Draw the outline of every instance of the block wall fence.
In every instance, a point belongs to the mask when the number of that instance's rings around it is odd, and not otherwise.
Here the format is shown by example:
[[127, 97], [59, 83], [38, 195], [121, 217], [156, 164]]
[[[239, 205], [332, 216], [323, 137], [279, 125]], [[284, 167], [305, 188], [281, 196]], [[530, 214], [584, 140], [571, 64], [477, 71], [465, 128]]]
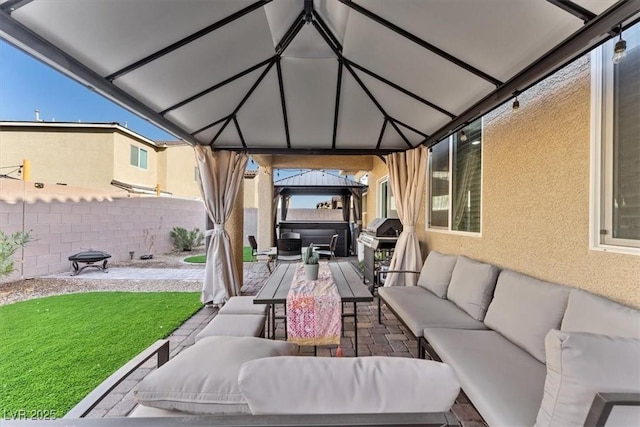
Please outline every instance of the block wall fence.
[[71, 264], [68, 260], [69, 256], [86, 249], [102, 250], [112, 255], [110, 262], [129, 260], [129, 251], [135, 251], [135, 257], [149, 253], [161, 254], [171, 252], [170, 230], [177, 226], [190, 230], [196, 227], [204, 231], [206, 215], [201, 201], [172, 198], [135, 197], [131, 198], [114, 198], [102, 200], [59, 200], [24, 202], [20, 200], [10, 202], [0, 201], [0, 229], [6, 233], [32, 230], [33, 241], [24, 248], [24, 252], [18, 251], [15, 266], [17, 270], [10, 276], [0, 279], [1, 284], [22, 278], [30, 278], [71, 271]]

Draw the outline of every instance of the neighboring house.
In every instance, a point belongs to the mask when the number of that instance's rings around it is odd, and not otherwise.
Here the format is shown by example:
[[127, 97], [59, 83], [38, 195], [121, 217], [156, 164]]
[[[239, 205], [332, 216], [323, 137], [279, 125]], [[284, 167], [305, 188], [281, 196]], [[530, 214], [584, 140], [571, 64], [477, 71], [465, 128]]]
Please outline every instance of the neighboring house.
[[[520, 95], [518, 110], [507, 103], [430, 148], [425, 197], [416, 228], [424, 256], [431, 250], [464, 255], [551, 281], [580, 287], [635, 307], [640, 307], [640, 159], [640, 121], [638, 117], [640, 93], [640, 46], [631, 50], [615, 72], [611, 59], [614, 41], [583, 57]], [[377, 217], [394, 215], [394, 204], [389, 191], [387, 166], [376, 157], [373, 168], [368, 174], [369, 189], [364, 210], [367, 214], [366, 223]], [[624, 33], [628, 37], [640, 41], [640, 25]]]
[[195, 158], [191, 147], [182, 141], [152, 141], [116, 123], [9, 122], [0, 122], [0, 167], [21, 165], [25, 158], [31, 162], [30, 180], [41, 183], [74, 186], [103, 191], [112, 191], [117, 187], [131, 192], [155, 194], [158, 187], [162, 195], [184, 198], [200, 198], [200, 193]]

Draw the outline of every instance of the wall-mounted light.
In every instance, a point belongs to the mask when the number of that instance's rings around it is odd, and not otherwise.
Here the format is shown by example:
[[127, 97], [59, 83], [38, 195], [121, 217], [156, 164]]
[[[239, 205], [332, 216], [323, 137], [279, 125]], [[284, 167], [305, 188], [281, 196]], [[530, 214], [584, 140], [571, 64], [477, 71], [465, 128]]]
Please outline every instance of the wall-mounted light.
[[518, 110], [520, 106], [520, 105], [517, 95], [514, 101], [513, 100], [512, 109], [514, 110]]
[[44, 188], [44, 184], [39, 182], [35, 182], [34, 185], [35, 188], [42, 189]]
[[618, 64], [623, 61], [626, 57], [626, 41], [622, 37], [622, 27], [620, 24], [619, 33], [619, 40], [615, 43], [614, 50], [614, 54], [612, 60], [614, 64]]

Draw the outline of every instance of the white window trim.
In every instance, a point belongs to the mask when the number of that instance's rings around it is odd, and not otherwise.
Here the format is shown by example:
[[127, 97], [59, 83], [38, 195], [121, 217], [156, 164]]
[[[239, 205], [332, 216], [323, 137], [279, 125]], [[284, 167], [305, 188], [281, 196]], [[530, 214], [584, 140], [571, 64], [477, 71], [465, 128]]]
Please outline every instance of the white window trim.
[[[376, 218], [382, 217], [382, 195], [380, 190], [382, 183], [387, 182], [387, 194], [390, 190], [389, 179], [389, 175], [385, 175], [377, 180], [376, 183], [377, 202], [376, 205]], [[387, 204], [387, 215], [390, 209]]]
[[[604, 61], [608, 59], [606, 57], [605, 44], [591, 51], [591, 105], [590, 146], [590, 180], [589, 191], [590, 195], [589, 202], [589, 249], [595, 251], [608, 252], [640, 256], [640, 248], [601, 243], [600, 231], [603, 223], [603, 191], [602, 187], [604, 154], [602, 149], [604, 130], [604, 126], [612, 126], [611, 122], [607, 124], [604, 117], [603, 103], [605, 102], [604, 83], [605, 74], [603, 70]], [[607, 133], [612, 130], [606, 129]]]
[[[481, 128], [483, 132], [481, 146], [482, 153], [481, 158], [481, 165], [480, 186], [481, 190], [480, 205], [480, 228], [479, 232], [460, 231], [451, 229], [452, 219], [452, 207], [453, 199], [452, 195], [453, 189], [453, 180], [449, 176], [449, 200], [448, 223], [448, 227], [434, 226], [430, 226], [430, 183], [429, 179], [430, 169], [430, 154], [427, 160], [426, 177], [425, 176], [427, 193], [425, 199], [425, 231], [451, 235], [456, 235], [472, 237], [482, 237], [484, 216], [483, 206], [484, 200], [484, 163], [485, 159], [484, 152], [484, 116], [481, 119]], [[451, 135], [447, 138], [449, 146], [449, 171], [451, 176], [453, 162], [453, 156], [451, 155], [453, 146], [453, 136]]]
[[[136, 167], [136, 168], [144, 170], [149, 170], [149, 151], [145, 148], [143, 148], [133, 144], [131, 144], [131, 147], [134, 147], [138, 152], [137, 160], [138, 159], [137, 165], [131, 163], [131, 161], [129, 162], [130, 166]], [[144, 167], [144, 168], [140, 166], [140, 157], [141, 159], [140, 152], [143, 151], [147, 154], [147, 167]]]

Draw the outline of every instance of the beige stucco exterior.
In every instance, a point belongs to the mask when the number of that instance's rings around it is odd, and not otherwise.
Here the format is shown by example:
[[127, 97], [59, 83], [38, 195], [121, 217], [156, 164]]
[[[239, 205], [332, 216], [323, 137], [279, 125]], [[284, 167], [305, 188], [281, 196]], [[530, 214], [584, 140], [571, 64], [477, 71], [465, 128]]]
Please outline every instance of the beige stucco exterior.
[[[116, 124], [88, 124], [37, 122], [5, 122], [0, 125], [0, 157], [2, 166], [21, 165], [25, 158], [31, 162], [31, 181], [53, 185], [60, 184], [102, 191], [113, 191], [112, 180], [143, 188], [155, 189], [158, 184], [162, 191], [177, 197], [200, 198], [200, 190], [194, 174], [196, 165], [192, 147], [183, 143], [156, 143]], [[131, 145], [147, 151], [147, 169], [130, 164]]]
[[[582, 288], [634, 307], [640, 307], [640, 256], [591, 250], [589, 242], [590, 178], [590, 66], [588, 58], [583, 58], [520, 96], [520, 110], [512, 110], [509, 104], [484, 117], [483, 141], [482, 233], [474, 235], [425, 230], [425, 200], [422, 206], [416, 229], [423, 248], [423, 257], [431, 250], [468, 256], [550, 281]], [[366, 209], [371, 220], [376, 208], [376, 181], [387, 173], [386, 164], [374, 158], [374, 165], [369, 175], [369, 190]]]

